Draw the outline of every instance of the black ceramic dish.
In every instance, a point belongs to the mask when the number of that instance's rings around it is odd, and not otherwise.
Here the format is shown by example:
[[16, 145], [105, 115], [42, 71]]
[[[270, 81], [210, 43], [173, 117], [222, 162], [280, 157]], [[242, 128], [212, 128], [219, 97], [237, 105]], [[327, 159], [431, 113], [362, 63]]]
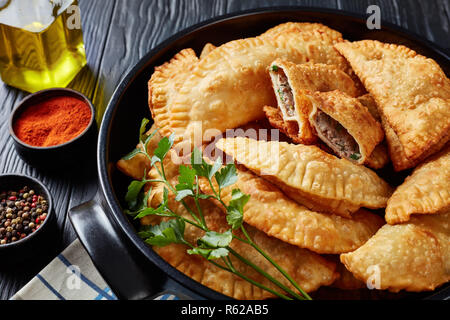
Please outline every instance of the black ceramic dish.
[[[97, 132], [95, 118], [95, 111], [91, 102], [82, 94], [74, 90], [65, 88], [55, 88], [53, 89], [43, 90], [29, 95], [20, 102], [11, 114], [9, 124], [10, 135], [13, 139], [15, 148], [18, 153], [24, 161], [35, 167], [50, 169], [58, 169], [74, 164], [82, 159], [89, 147], [93, 146]], [[76, 98], [84, 102], [89, 106], [92, 116], [88, 127], [77, 137], [63, 144], [49, 147], [37, 147], [28, 145], [19, 139], [16, 135], [13, 128], [13, 124], [28, 107], [57, 96], [68, 96]]]
[[[130, 180], [115, 169], [115, 162], [135, 147], [140, 122], [143, 117], [151, 118], [147, 105], [147, 82], [155, 67], [171, 59], [174, 54], [187, 47], [193, 48], [198, 54], [207, 42], [218, 45], [234, 39], [258, 35], [273, 26], [283, 22], [292, 21], [320, 22], [343, 33], [344, 37], [349, 40], [372, 39], [407, 45], [418, 52], [436, 60], [442, 67], [446, 73], [450, 74], [450, 57], [433, 44], [391, 24], [383, 23], [381, 30], [370, 31], [366, 27], [365, 17], [331, 10], [292, 7], [290, 8], [271, 8], [249, 11], [220, 17], [195, 26], [181, 32], [166, 41], [144, 56], [122, 81], [114, 93], [103, 119], [98, 142], [98, 167], [101, 189], [94, 200], [70, 211], [70, 218], [83, 244], [92, 258], [96, 266], [119, 298], [126, 299], [141, 299], [149, 297], [162, 290], [176, 287], [176, 292], [186, 292], [193, 298], [222, 299], [228, 298], [204, 286], [181, 273], [164, 261], [138, 237], [133, 223], [122, 212], [123, 200]], [[440, 291], [440, 299], [450, 296], [450, 286], [445, 286], [433, 293], [398, 295], [391, 295], [387, 298], [427, 298]], [[352, 297], [351, 295], [340, 291], [337, 296], [330, 296], [337, 299]], [[359, 298], [375, 298], [366, 289], [364, 294], [358, 294]], [[138, 106], [133, 113], [129, 112], [128, 105]], [[389, 170], [382, 175], [389, 177]], [[390, 181], [396, 185], [400, 181]]]
[[0, 259], [14, 263], [20, 262], [34, 257], [45, 249], [52, 239], [56, 229], [56, 220], [55, 213], [53, 209], [53, 203], [51, 195], [47, 188], [42, 183], [35, 179], [27, 176], [15, 174], [7, 174], [3, 175], [0, 175], [0, 191], [17, 190], [27, 186], [36, 191], [36, 193], [44, 196], [48, 203], [49, 208], [47, 217], [39, 228], [33, 233], [22, 239], [15, 242], [3, 245], [0, 245]]

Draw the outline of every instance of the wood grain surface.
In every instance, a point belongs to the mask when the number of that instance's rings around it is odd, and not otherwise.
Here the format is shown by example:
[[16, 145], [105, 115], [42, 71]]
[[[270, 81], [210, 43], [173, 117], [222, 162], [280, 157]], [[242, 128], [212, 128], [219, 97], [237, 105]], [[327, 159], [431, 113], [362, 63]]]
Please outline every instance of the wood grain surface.
[[[340, 9], [346, 11], [365, 14], [368, 6], [374, 4], [380, 7], [382, 20], [401, 26], [431, 41], [444, 48], [449, 48], [450, 22], [450, 0], [302, 0], [132, 0], [78, 0], [81, 10], [83, 31], [87, 54], [88, 64], [69, 86], [83, 93], [92, 100], [97, 110], [98, 121], [114, 90], [121, 79], [136, 62], [151, 49], [178, 31], [210, 18], [247, 9], [278, 6], [301, 6]], [[67, 216], [68, 209], [90, 199], [97, 189], [97, 177], [94, 154], [87, 155], [92, 165], [69, 168], [64, 172], [43, 172], [30, 167], [19, 158], [14, 150], [8, 129], [9, 114], [14, 107], [27, 93], [10, 87], [0, 82], [0, 173], [21, 173], [35, 177], [43, 181], [53, 194], [58, 220], [59, 237], [55, 239], [54, 245], [45, 256], [18, 266], [11, 266], [7, 260], [0, 261], [0, 299], [8, 299], [46, 265], [59, 252], [74, 240], [75, 236]]]

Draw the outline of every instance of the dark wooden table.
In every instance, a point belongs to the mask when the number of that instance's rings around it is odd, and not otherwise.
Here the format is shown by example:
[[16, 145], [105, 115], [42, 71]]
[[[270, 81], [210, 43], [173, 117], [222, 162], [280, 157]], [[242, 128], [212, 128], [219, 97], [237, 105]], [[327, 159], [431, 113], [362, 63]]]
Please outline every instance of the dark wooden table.
[[[368, 6], [372, 4], [380, 5], [382, 20], [402, 26], [444, 48], [450, 48], [450, 0], [315, 0], [94, 0], [79, 0], [82, 16], [82, 24], [87, 54], [88, 66], [84, 68], [72, 83], [70, 87], [83, 93], [91, 99], [100, 114], [105, 108], [116, 86], [129, 69], [147, 52], [168, 37], [185, 28], [210, 18], [225, 14], [253, 8], [286, 5], [296, 5], [337, 9], [364, 14]], [[56, 206], [59, 236], [46, 255], [22, 265], [11, 267], [7, 260], [0, 262], [0, 299], [8, 299], [46, 265], [59, 252], [70, 244], [76, 237], [67, 217], [68, 209], [90, 199], [97, 189], [97, 176], [94, 158], [91, 166], [68, 168], [63, 172], [43, 172], [30, 167], [19, 158], [14, 150], [8, 130], [8, 117], [13, 108], [27, 93], [0, 83], [0, 173], [21, 173], [36, 177], [44, 182], [52, 192]]]

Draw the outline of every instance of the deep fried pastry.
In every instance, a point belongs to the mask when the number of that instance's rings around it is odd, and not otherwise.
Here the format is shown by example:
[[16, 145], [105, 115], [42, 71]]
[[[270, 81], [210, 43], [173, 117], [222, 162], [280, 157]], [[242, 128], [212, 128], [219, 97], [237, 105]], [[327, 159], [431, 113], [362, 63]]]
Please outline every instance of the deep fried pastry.
[[316, 32], [325, 33], [332, 38], [337, 39], [342, 39], [342, 34], [339, 32], [324, 25], [319, 23], [291, 22], [280, 24], [268, 30], [259, 36], [262, 37], [267, 37], [274, 38], [287, 32], [298, 32], [296, 33], [305, 32]]
[[375, 209], [385, 207], [388, 199], [392, 193], [392, 188], [368, 168], [354, 164], [345, 159], [341, 159], [329, 154], [314, 146], [296, 145], [275, 141], [258, 141], [239, 137], [219, 140], [215, 146], [252, 171], [277, 185], [291, 198], [311, 209], [327, 213], [333, 213], [348, 217], [362, 207]]
[[[265, 251], [307, 292], [313, 291], [323, 285], [329, 285], [339, 276], [335, 271], [336, 264], [327, 260], [314, 252], [291, 245], [266, 235], [262, 232], [246, 224], [246, 228], [253, 241]], [[152, 247], [160, 256], [177, 269], [195, 280], [212, 289], [237, 299], [260, 299], [271, 298], [273, 295], [230, 273], [215, 266], [202, 257], [195, 255], [190, 255], [185, 251], [189, 248], [184, 245], [173, 244], [163, 247]], [[250, 246], [237, 240], [233, 240], [230, 246], [241, 255], [250, 260], [258, 266], [288, 286], [293, 288], [289, 282], [280, 278], [279, 273], [273, 266]], [[207, 226], [217, 232], [224, 232], [230, 228], [222, 211], [212, 202], [208, 200], [200, 200]], [[273, 289], [274, 285], [255, 271], [244, 264], [239, 260], [230, 255], [234, 267], [251, 278]], [[197, 239], [203, 236], [203, 231], [187, 223], [185, 231], [185, 239], [192, 243], [196, 243]], [[169, 206], [174, 212], [187, 218], [192, 218], [180, 202], [174, 200], [174, 195], [169, 194]], [[155, 184], [153, 194], [149, 200], [152, 206], [157, 206], [162, 200], [162, 187]], [[148, 216], [140, 221], [144, 224], [152, 224], [157, 223], [154, 216]], [[186, 199], [189, 206], [196, 207], [190, 199]], [[178, 178], [175, 176], [171, 178], [172, 183], [176, 183]], [[168, 174], [175, 172], [169, 168]], [[239, 237], [245, 236], [238, 232]]]
[[[321, 33], [299, 32], [289, 32], [279, 36], [274, 40], [263, 37], [242, 39], [229, 42], [215, 49], [192, 66], [188, 76], [179, 87], [176, 94], [172, 94], [170, 99], [160, 99], [158, 103], [152, 102], [150, 106], [156, 124], [160, 129], [161, 134], [166, 136], [174, 132], [178, 140], [187, 139], [192, 141], [194, 135], [199, 134], [202, 141], [207, 141], [219, 133], [224, 131], [264, 117], [263, 106], [274, 104], [274, 96], [271, 90], [270, 80], [266, 70], [268, 65], [279, 57], [298, 63], [305, 63], [309, 61], [315, 61], [319, 63], [336, 64], [348, 69], [348, 64], [334, 49], [332, 45], [339, 41]], [[159, 90], [154, 87], [155, 81], [149, 80], [150, 92]], [[209, 130], [214, 130], [214, 134], [211, 132], [205, 133]]]
[[386, 124], [393, 131], [388, 135], [387, 133], [388, 144], [396, 144], [397, 146], [390, 146], [391, 152], [395, 149], [401, 149], [392, 160], [397, 169], [409, 168], [442, 148], [450, 138], [450, 81], [436, 62], [418, 54], [414, 51], [406, 47], [393, 44], [387, 44], [373, 40], [365, 40], [351, 43], [347, 42], [335, 45], [336, 49], [344, 55], [375, 100]]
[[[271, 125], [273, 127], [278, 129], [291, 139], [294, 143], [301, 144], [302, 142], [298, 137], [298, 128], [297, 124], [291, 121], [285, 122], [282, 117], [281, 111], [277, 108], [265, 106], [263, 110], [264, 110], [266, 117]], [[389, 157], [387, 149], [385, 143], [379, 143], [374, 149], [370, 155], [365, 160], [363, 164], [373, 169], [380, 169], [386, 166], [389, 161]], [[333, 153], [333, 150], [324, 145], [319, 142], [316, 142], [316, 145], [325, 151], [329, 153]]]
[[414, 170], [414, 172], [408, 177], [402, 185], [398, 187], [389, 200], [386, 209], [386, 221], [390, 224], [394, 224], [404, 222], [409, 220], [411, 215], [422, 214], [437, 214], [450, 211], [450, 145], [441, 152], [433, 156]]
[[285, 60], [278, 59], [271, 64], [269, 72], [277, 101], [278, 108], [281, 112], [282, 117], [286, 127], [292, 128], [290, 135], [297, 143], [311, 144], [318, 140], [310, 124], [308, 119], [313, 107], [307, 96], [309, 94], [318, 91], [324, 92], [338, 90], [345, 92], [354, 97], [358, 96], [358, 91], [354, 84], [353, 80], [344, 72], [335, 66], [322, 64], [308, 64], [298, 65]]
[[207, 43], [203, 48], [201, 53], [200, 55], [200, 59], [202, 59], [204, 58], [211, 52], [217, 47], [210, 43]]
[[[232, 197], [232, 189], [238, 188], [243, 192], [251, 196], [249, 201], [244, 209], [244, 221], [269, 235], [291, 244], [322, 254], [335, 254], [352, 251], [364, 244], [384, 223], [383, 218], [364, 210], [360, 210], [354, 214], [350, 220], [336, 215], [314, 212], [288, 198], [277, 188], [267, 181], [247, 171], [238, 169], [238, 180], [235, 185], [222, 190], [222, 200], [228, 204]], [[207, 181], [203, 180], [200, 185], [203, 192], [209, 194], [213, 193]]]
[[[123, 173], [132, 178], [136, 180], [141, 180], [144, 176], [145, 172], [148, 173], [151, 167], [150, 164], [150, 160], [143, 154], [138, 154], [131, 158], [127, 160], [121, 159], [116, 164], [117, 168]], [[157, 131], [147, 146], [147, 150], [149, 154], [153, 154], [154, 151], [157, 147], [160, 140], [162, 137]], [[147, 133], [148, 134], [154, 133], [157, 129], [154, 124]], [[143, 150], [143, 147], [140, 143], [136, 146], [142, 150]]]
[[396, 292], [403, 290], [418, 292], [432, 290], [450, 280], [450, 213], [437, 215], [425, 215], [412, 217], [408, 223], [393, 225], [385, 225], [365, 244], [355, 251], [341, 255], [341, 260], [350, 271], [359, 279], [365, 282], [369, 281], [378, 289]]
[[379, 123], [373, 118], [368, 110], [355, 98], [349, 96], [342, 92], [336, 90], [329, 92], [316, 92], [308, 96], [313, 105], [312, 110], [309, 115], [309, 121], [322, 141], [326, 143], [335, 153], [341, 157], [358, 164], [364, 164], [370, 156], [375, 148], [384, 138], [384, 133]]

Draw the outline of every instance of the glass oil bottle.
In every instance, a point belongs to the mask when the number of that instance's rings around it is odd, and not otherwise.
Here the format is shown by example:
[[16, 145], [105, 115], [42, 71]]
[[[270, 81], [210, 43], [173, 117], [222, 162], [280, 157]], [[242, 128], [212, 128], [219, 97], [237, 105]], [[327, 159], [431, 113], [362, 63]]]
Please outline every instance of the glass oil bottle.
[[26, 91], [32, 92], [55, 87], [66, 87], [86, 64], [86, 57], [81, 28], [80, 13], [77, 0], [0, 0], [0, 74], [3, 81], [8, 84]]

